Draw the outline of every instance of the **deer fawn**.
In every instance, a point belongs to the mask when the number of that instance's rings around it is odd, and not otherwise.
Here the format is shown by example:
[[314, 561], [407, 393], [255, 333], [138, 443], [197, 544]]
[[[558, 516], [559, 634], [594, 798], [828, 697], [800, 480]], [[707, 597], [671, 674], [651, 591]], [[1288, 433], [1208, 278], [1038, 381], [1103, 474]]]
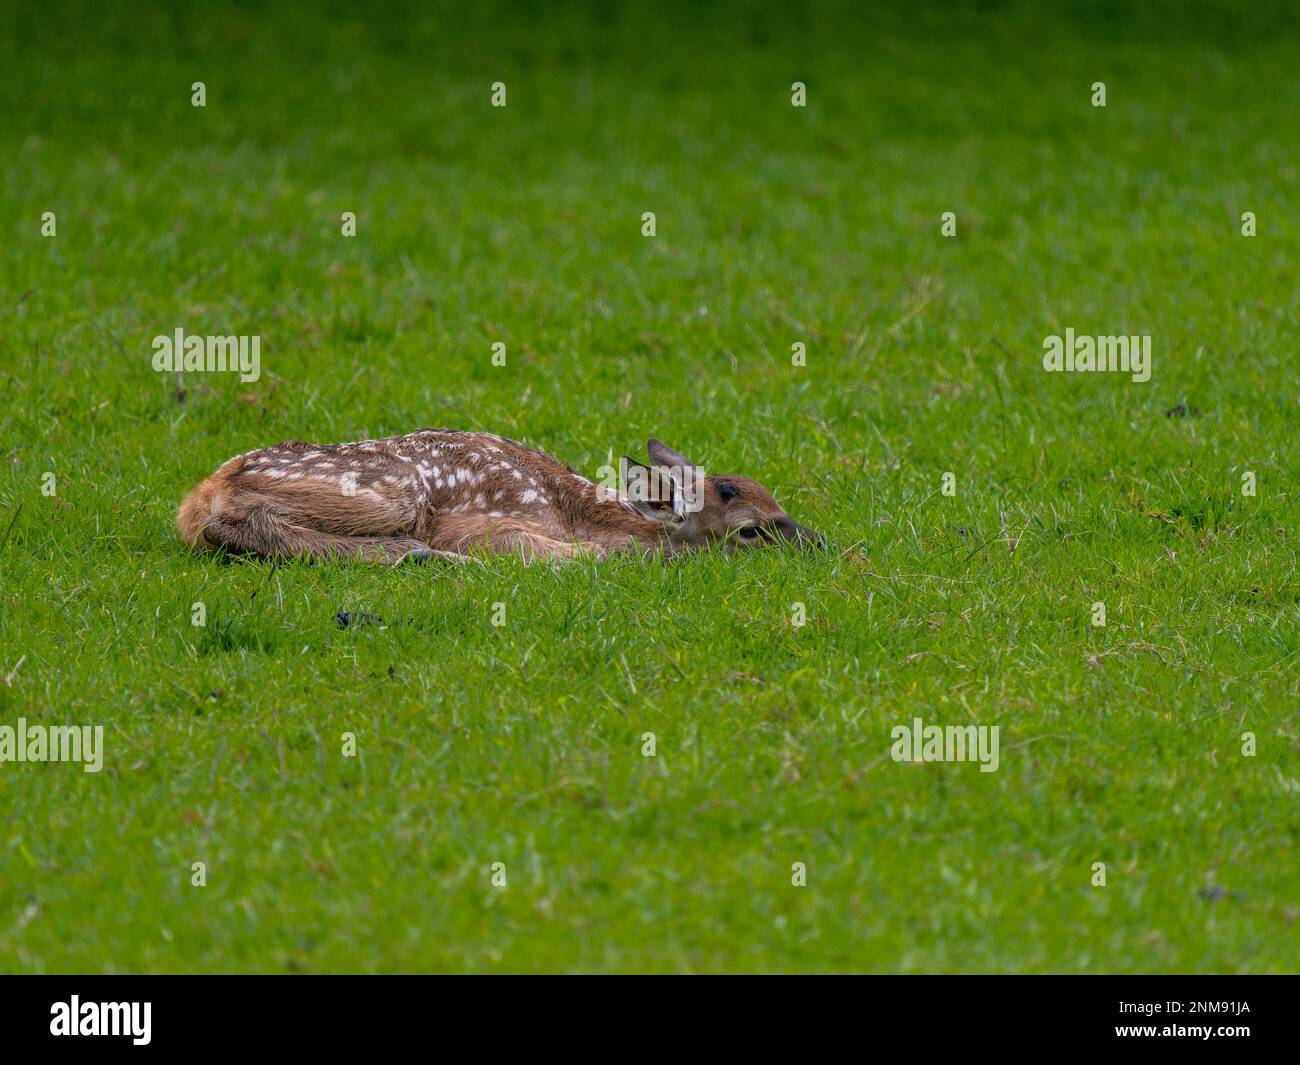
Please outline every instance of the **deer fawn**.
[[623, 492], [590, 481], [544, 453], [490, 433], [423, 429], [406, 435], [339, 445], [315, 445], [293, 441], [233, 457], [195, 488], [182, 503], [177, 518], [181, 538], [194, 548], [223, 547], [235, 553], [298, 558], [336, 557], [395, 562], [411, 557], [462, 556], [477, 548], [535, 558], [569, 558], [587, 551], [599, 557], [626, 550], [690, 551], [720, 542], [728, 551], [781, 541], [820, 545], [821, 537], [792, 520], [760, 483], [739, 475], [710, 476], [656, 439], [648, 441], [649, 466], [625, 458]]

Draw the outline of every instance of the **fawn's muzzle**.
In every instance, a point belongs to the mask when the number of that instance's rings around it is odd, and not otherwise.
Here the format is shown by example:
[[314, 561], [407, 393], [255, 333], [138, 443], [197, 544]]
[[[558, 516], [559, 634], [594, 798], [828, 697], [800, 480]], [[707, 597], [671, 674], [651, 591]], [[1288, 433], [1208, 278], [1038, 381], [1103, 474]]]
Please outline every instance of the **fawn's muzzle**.
[[807, 527], [795, 522], [796, 542], [802, 547], [807, 548], [824, 549], [827, 545], [827, 541], [823, 535]]

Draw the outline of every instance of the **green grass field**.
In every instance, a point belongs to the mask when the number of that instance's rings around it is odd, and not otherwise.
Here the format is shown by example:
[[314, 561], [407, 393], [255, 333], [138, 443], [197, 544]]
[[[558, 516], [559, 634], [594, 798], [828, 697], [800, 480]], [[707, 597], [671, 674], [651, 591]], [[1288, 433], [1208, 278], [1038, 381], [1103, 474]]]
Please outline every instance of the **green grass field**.
[[[1052, 15], [1031, 4], [848, 15], [831, 6], [735, 4], [688, 17], [669, 4], [625, 14], [337, 5], [318, 10], [26, 3], [0, 11], [0, 69], [10, 107], [0, 133], [0, 723], [103, 725], [105, 766], [0, 763], [0, 970], [24, 972], [501, 971], [1274, 972], [1300, 968], [1300, 582], [1297, 577], [1299, 20], [1293, 11], [1114, 3]], [[427, 426], [491, 430], [542, 447], [587, 474], [655, 435], [715, 471], [757, 476], [796, 519], [831, 535], [839, 550], [527, 566], [510, 558], [456, 567], [277, 564], [189, 554], [172, 522], [185, 492], [230, 455], [290, 438], [336, 443]], [[174, 331], [261, 336], [261, 378], [154, 372], [151, 340]], [[913, 720], [1001, 728], [1001, 767], [892, 761], [891, 729]], [[1152, 376], [1044, 372], [1043, 338], [1065, 332], [1152, 336]], [[388, 624], [339, 629], [338, 610], [372, 611]]]

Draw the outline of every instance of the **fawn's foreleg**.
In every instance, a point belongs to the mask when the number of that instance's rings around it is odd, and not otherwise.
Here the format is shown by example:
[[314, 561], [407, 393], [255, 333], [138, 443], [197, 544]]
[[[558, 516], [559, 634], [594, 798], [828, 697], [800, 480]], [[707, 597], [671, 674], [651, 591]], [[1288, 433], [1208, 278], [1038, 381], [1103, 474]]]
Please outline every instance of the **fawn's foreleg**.
[[543, 558], [568, 560], [590, 553], [602, 558], [605, 553], [598, 545], [585, 541], [565, 541], [552, 536], [538, 523], [519, 518], [459, 514], [440, 517], [434, 522], [428, 534], [429, 545], [438, 550], [463, 555], [480, 548], [494, 554], [517, 553], [529, 561]]

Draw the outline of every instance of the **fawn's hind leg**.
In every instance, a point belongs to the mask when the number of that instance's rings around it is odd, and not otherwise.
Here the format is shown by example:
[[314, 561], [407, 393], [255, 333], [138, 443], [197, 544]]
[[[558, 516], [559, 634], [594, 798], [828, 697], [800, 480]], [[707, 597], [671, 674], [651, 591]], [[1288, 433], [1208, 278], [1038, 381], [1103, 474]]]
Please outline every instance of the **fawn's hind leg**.
[[182, 538], [194, 548], [223, 547], [230, 551], [268, 557], [357, 559], [390, 563], [431, 547], [419, 534], [422, 509], [407, 467], [382, 454], [333, 452], [335, 460], [322, 459], [324, 452], [299, 453], [306, 445], [285, 445], [233, 459], [198, 486], [181, 506], [177, 519]]
[[428, 550], [428, 544], [410, 537], [350, 536], [321, 531], [294, 524], [271, 507], [252, 507], [236, 520], [218, 512], [204, 528], [204, 536], [212, 544], [234, 552], [270, 557], [321, 559], [354, 559], [363, 561], [396, 563], [411, 552]]

